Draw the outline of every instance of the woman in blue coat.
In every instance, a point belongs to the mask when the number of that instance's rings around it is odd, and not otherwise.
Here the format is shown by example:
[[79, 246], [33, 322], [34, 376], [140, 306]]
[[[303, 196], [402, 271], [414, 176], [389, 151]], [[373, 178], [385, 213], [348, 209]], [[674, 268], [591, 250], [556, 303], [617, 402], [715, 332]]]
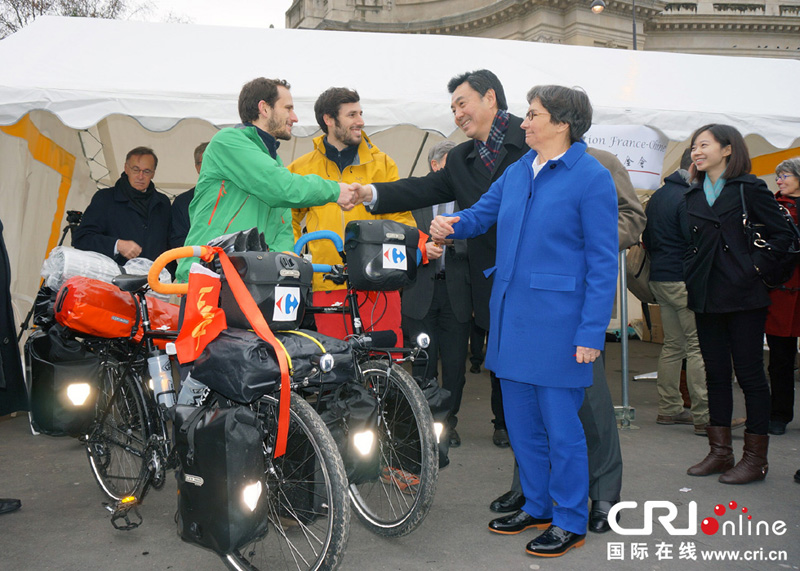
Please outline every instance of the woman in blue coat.
[[514, 163], [475, 205], [450, 217], [438, 216], [430, 227], [433, 239], [442, 243], [446, 237], [473, 238], [497, 225], [497, 265], [484, 273], [495, 275], [490, 304], [490, 327], [485, 365], [500, 377], [507, 424], [512, 447], [518, 460], [525, 503], [520, 512], [491, 521], [490, 530], [499, 533], [515, 533], [530, 528], [547, 530], [527, 545], [529, 555], [556, 557], [584, 543], [588, 517], [588, 472], [586, 442], [578, 413], [586, 387], [592, 384], [592, 362], [599, 357], [611, 313], [617, 280], [617, 197], [611, 174], [586, 152], [586, 145], [581, 138], [591, 125], [592, 109], [585, 92], [560, 86], [535, 86], [528, 94], [529, 110], [522, 125], [530, 152]]

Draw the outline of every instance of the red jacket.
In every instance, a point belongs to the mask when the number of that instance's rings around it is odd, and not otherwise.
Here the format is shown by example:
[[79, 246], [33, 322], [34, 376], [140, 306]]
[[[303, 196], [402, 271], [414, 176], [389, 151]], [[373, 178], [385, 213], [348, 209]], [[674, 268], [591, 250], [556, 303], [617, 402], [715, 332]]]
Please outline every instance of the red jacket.
[[[767, 334], [784, 337], [800, 337], [800, 267], [796, 267], [792, 277], [783, 286], [770, 292], [771, 306], [769, 307], [765, 330]], [[796, 200], [790, 197], [785, 197], [777, 193], [776, 200], [789, 211], [795, 223], [798, 224], [798, 216]]]

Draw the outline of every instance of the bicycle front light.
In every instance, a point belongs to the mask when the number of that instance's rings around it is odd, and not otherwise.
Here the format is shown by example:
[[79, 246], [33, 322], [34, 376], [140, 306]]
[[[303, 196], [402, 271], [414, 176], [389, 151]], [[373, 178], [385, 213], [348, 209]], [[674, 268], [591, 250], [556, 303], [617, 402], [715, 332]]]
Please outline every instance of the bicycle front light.
[[87, 383], [80, 382], [82, 383], [72, 383], [67, 386], [67, 396], [74, 406], [82, 406], [87, 400], [91, 392], [91, 386]]
[[437, 444], [439, 444], [441, 435], [443, 433], [444, 427], [443, 423], [439, 422], [434, 422], [434, 428]]
[[416, 343], [419, 348], [426, 349], [430, 344], [430, 336], [426, 333], [420, 333], [416, 338]]
[[334, 367], [335, 362], [333, 356], [329, 353], [325, 353], [320, 357], [319, 364], [319, 368], [321, 372], [326, 373], [330, 372]]
[[255, 510], [258, 504], [259, 499], [262, 493], [262, 483], [260, 480], [243, 488], [242, 499], [251, 512]]
[[375, 433], [371, 430], [367, 430], [353, 434], [353, 443], [355, 447], [362, 456], [367, 456], [371, 453], [375, 439]]

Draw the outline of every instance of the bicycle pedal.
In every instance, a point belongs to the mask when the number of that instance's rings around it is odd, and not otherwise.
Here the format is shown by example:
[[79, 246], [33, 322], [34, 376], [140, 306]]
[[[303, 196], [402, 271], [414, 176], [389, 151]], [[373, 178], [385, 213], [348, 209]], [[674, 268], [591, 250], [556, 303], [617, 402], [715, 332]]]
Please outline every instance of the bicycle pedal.
[[104, 504], [107, 509], [112, 512], [111, 521], [113, 527], [118, 530], [125, 531], [129, 531], [137, 528], [142, 524], [143, 520], [136, 503], [130, 503], [124, 504], [120, 502], [115, 507], [108, 504]]

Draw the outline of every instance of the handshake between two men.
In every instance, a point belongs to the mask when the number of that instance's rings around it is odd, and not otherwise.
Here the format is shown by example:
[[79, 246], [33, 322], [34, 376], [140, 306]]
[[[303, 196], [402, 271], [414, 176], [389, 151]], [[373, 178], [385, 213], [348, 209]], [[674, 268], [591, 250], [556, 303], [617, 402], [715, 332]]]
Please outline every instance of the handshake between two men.
[[370, 186], [363, 186], [358, 183], [353, 183], [349, 184], [343, 183], [339, 183], [340, 189], [340, 194], [337, 203], [343, 211], [347, 211], [364, 202], [368, 202], [372, 200], [372, 191]]

